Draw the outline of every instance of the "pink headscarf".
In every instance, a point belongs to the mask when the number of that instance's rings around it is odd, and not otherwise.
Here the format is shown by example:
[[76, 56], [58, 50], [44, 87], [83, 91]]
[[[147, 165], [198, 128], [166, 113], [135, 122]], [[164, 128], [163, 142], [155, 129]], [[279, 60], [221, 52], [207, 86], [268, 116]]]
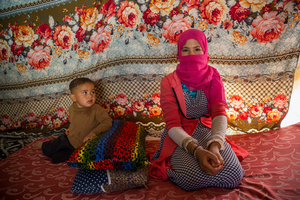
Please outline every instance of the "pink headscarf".
[[[207, 54], [208, 50], [207, 41], [205, 34], [201, 31], [196, 29], [189, 29], [182, 33], [179, 38], [178, 43], [178, 48], [177, 57], [179, 60], [180, 64], [178, 64], [176, 69], [176, 73], [181, 81], [187, 86], [189, 90], [200, 90], [204, 88], [212, 79], [213, 75], [213, 68], [207, 64], [209, 57]], [[195, 55], [181, 56], [181, 51], [185, 43], [188, 39], [196, 39], [200, 44], [204, 53], [203, 55]]]

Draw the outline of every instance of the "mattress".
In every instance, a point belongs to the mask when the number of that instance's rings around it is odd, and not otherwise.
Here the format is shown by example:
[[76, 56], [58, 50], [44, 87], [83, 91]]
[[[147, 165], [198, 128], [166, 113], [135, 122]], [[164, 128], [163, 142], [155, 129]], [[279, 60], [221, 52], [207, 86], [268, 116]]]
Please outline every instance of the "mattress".
[[[249, 152], [249, 156], [240, 162], [245, 170], [245, 174], [241, 182], [237, 188], [233, 189], [226, 189], [213, 187], [209, 187], [194, 191], [186, 191], [181, 189], [170, 181], [161, 181], [150, 177], [146, 186], [132, 189], [108, 193], [86, 194], [74, 194], [70, 192], [73, 182], [77, 169], [69, 167], [66, 163], [55, 164], [51, 163], [50, 159], [42, 155], [41, 150], [33, 150], [33, 146], [34, 142], [20, 149], [5, 159], [0, 160], [0, 199], [73, 199], [83, 199], [87, 200], [94, 199], [116, 200], [131, 199], [183, 199], [187, 200], [192, 199], [300, 199], [300, 123], [286, 127], [261, 133], [228, 136], [229, 140], [242, 147]], [[157, 149], [159, 145], [159, 141], [151, 140], [146, 140], [146, 151], [149, 152]]]

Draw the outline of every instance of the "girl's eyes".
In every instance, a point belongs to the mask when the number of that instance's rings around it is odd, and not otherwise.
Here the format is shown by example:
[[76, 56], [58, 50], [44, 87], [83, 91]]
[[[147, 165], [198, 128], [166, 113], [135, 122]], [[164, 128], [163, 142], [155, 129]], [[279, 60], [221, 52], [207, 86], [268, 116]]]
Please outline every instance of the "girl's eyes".
[[94, 90], [92, 93], [91, 91], [91, 94], [95, 94]]
[[[202, 49], [200, 48], [198, 48], [194, 50], [197, 50], [195, 51], [202, 52]], [[188, 52], [190, 50], [186, 49], [183, 49], [182, 52]]]

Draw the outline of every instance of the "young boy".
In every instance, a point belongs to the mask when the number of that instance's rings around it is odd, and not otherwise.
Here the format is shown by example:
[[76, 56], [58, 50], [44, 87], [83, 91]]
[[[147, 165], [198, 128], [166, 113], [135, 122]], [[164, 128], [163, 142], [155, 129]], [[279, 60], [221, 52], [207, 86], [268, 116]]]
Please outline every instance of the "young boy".
[[73, 103], [69, 108], [70, 118], [70, 124], [69, 129], [65, 132], [67, 133], [60, 136], [53, 140], [47, 141], [40, 141], [35, 144], [33, 148], [36, 149], [41, 149], [44, 155], [51, 158], [52, 162], [55, 163], [63, 162], [69, 159], [70, 156], [74, 150], [87, 141], [112, 127], [112, 120], [104, 108], [97, 104], [95, 104], [96, 97], [95, 96], [95, 87], [93, 81], [87, 78], [77, 78], [70, 82], [69, 88], [71, 92], [70, 98], [72, 99]]

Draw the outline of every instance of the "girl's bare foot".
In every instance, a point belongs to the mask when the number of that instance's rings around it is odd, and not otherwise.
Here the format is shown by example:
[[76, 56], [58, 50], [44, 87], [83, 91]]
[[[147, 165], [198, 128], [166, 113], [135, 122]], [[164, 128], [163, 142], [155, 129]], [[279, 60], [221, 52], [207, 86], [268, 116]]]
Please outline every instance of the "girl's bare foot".
[[42, 146], [43, 142], [41, 141], [36, 142], [33, 146], [33, 149], [36, 150], [38, 150], [42, 148]]

